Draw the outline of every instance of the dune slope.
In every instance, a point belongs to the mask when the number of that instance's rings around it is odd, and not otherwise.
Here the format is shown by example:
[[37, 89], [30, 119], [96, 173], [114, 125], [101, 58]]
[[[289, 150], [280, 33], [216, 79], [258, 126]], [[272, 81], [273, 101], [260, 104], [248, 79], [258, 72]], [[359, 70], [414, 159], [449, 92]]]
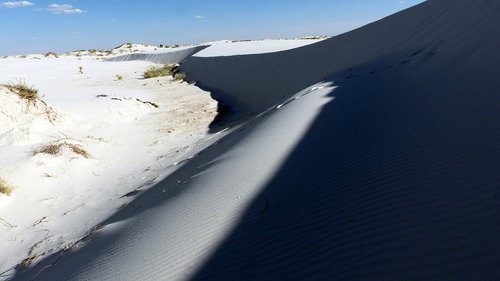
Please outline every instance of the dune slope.
[[232, 118], [250, 117], [245, 122], [224, 132], [225, 137], [187, 161], [180, 169], [102, 224], [101, 231], [77, 251], [51, 256], [46, 262], [18, 275], [19, 279], [35, 276], [45, 280], [154, 280], [495, 280], [500, 278], [500, 229], [497, 219], [500, 209], [498, 190], [500, 179], [500, 99], [498, 95], [500, 68], [500, 38], [495, 34], [500, 22], [500, 1], [433, 0], [341, 36], [297, 49], [271, 54], [211, 58], [191, 57], [182, 66], [188, 77], [209, 90], [233, 112]]

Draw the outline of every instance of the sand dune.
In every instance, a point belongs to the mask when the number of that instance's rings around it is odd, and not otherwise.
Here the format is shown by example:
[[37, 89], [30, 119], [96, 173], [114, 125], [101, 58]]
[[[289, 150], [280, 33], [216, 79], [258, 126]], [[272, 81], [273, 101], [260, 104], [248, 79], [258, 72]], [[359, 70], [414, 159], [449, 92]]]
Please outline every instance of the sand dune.
[[213, 131], [219, 139], [205, 149], [201, 148], [180, 164], [180, 168], [101, 224], [99, 230], [77, 250], [53, 254], [43, 262], [13, 278], [20, 280], [36, 276], [42, 280], [496, 280], [500, 278], [500, 227], [497, 222], [500, 211], [498, 188], [500, 181], [500, 98], [499, 94], [500, 37], [496, 34], [500, 21], [500, 1], [431, 0], [422, 4], [346, 34], [301, 48], [270, 54], [221, 57], [190, 57], [182, 66], [188, 77], [223, 102], [227, 113], [222, 120], [237, 122], [228, 128], [220, 123], [214, 124]]
[[179, 63], [196, 53], [208, 47], [209, 46], [200, 46], [188, 47], [178, 48], [172, 49], [168, 51], [162, 50], [155, 52], [133, 53], [112, 58], [108, 59], [108, 61], [130, 61], [139, 60], [148, 61], [159, 64], [170, 64]]

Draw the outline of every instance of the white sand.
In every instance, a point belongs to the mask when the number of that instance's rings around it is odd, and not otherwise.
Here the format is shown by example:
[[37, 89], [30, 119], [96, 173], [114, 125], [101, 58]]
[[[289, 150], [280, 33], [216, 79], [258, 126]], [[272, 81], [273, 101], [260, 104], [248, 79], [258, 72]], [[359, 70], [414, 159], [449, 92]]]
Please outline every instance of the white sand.
[[209, 47], [193, 55], [196, 57], [210, 57], [225, 56], [244, 55], [255, 54], [270, 53], [282, 51], [296, 48], [312, 44], [323, 40], [325, 39], [292, 39], [276, 40], [266, 39], [268, 40], [246, 41], [221, 41], [211, 42]]
[[211, 128], [217, 141], [203, 150], [201, 145], [179, 168], [99, 224], [99, 229], [70, 250], [57, 252], [25, 271], [19, 270], [13, 279], [20, 280], [37, 277], [41, 280], [495, 280], [500, 278], [499, 212], [498, 189], [500, 181], [500, 135], [499, 58], [500, 38], [496, 35], [500, 20], [500, 1], [430, 0], [418, 6], [346, 34], [311, 45], [276, 53], [229, 56], [188, 58], [182, 66], [188, 76], [223, 102], [227, 110], [222, 122], [232, 121], [232, 127], [216, 126]]
[[[201, 140], [207, 137], [206, 128], [215, 116], [216, 104], [206, 93], [193, 86], [164, 77], [145, 80], [140, 78], [143, 72], [153, 64], [144, 62], [102, 62], [90, 57], [81, 59], [71, 56], [67, 57], [34, 59], [30, 58], [8, 58], [0, 61], [0, 83], [8, 83], [22, 80], [38, 89], [43, 99], [53, 112], [54, 120], [47, 118], [46, 112], [48, 107], [39, 102], [30, 106], [3, 87], [0, 88], [0, 156], [0, 176], [15, 189], [10, 197], [0, 196], [0, 237], [2, 253], [0, 260], [0, 273], [12, 267], [30, 255], [37, 261], [40, 257], [62, 249], [84, 237], [95, 226], [133, 198], [121, 196], [137, 189], [144, 190], [161, 180], [168, 172], [169, 167], [190, 153]], [[43, 154], [33, 155], [33, 151], [44, 145], [64, 142], [80, 146], [91, 154], [91, 158], [86, 159], [67, 148], [58, 156]], [[84, 74], [78, 73], [81, 65]], [[123, 77], [120, 81], [116, 75]]]

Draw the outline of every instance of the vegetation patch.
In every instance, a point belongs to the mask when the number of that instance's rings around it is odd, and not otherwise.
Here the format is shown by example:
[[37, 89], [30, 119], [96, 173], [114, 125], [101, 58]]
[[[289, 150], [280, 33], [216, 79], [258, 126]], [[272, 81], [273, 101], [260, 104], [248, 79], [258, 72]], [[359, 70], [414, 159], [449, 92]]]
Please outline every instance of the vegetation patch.
[[91, 156], [87, 151], [80, 146], [78, 145], [73, 144], [69, 144], [65, 143], [65, 145], [73, 151], [73, 153], [77, 154], [85, 158], [90, 158]]
[[8, 184], [1, 178], [0, 179], [0, 194], [3, 194], [8, 196], [12, 194], [13, 188]]
[[184, 81], [186, 77], [186, 74], [183, 72], [176, 72], [173, 76], [174, 79], [180, 81]]
[[29, 86], [23, 81], [21, 80], [16, 83], [7, 84], [2, 86], [7, 88], [8, 90], [17, 95], [22, 99], [28, 102], [28, 103], [35, 104], [38, 99], [39, 101], [38, 90], [32, 87], [33, 86]]
[[55, 156], [60, 155], [62, 152], [62, 148], [65, 147], [69, 148], [72, 152], [81, 156], [85, 158], [90, 158], [91, 156], [87, 151], [80, 146], [78, 145], [65, 142], [61, 143], [55, 143], [41, 146], [33, 150], [33, 155], [42, 154], [47, 154]]
[[152, 78], [168, 76], [173, 75], [173, 74], [178, 67], [180, 65], [176, 64], [167, 64], [162, 67], [152, 67], [147, 70], [146, 71], [143, 75], [144, 79]]
[[57, 58], [59, 58], [59, 55], [57, 53], [53, 52], [47, 52], [45, 55], [45, 57], [49, 57], [51, 56]]

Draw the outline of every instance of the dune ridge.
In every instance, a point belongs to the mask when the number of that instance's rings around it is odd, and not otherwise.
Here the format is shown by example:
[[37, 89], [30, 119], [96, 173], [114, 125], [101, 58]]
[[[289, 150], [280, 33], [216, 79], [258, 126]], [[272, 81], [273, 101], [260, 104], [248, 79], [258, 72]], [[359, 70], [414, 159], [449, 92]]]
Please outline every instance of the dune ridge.
[[148, 61], [159, 64], [170, 64], [179, 63], [183, 61], [187, 58], [200, 51], [208, 47], [208, 45], [204, 45], [198, 46], [184, 48], [180, 50], [172, 50], [166, 51], [162, 50], [161, 52], [153, 53], [149, 52], [143, 53], [132, 53], [125, 55], [118, 56], [113, 58], [107, 59], [107, 61], [130, 61], [137, 60]]

